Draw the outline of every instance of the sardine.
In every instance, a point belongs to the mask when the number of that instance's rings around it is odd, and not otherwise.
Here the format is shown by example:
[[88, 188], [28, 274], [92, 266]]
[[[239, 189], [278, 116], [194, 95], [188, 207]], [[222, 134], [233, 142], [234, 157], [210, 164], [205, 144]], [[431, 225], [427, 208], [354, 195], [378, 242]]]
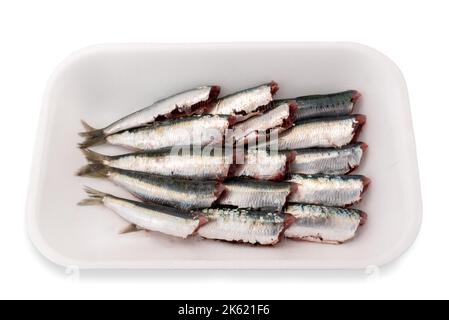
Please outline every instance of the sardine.
[[153, 151], [144, 151], [113, 156], [109, 156], [97, 153], [88, 149], [82, 149], [85, 156], [88, 161], [94, 163], [100, 163], [112, 167], [127, 170], [137, 171], [166, 176], [190, 178], [195, 179], [212, 179], [223, 178], [228, 175], [229, 168], [233, 161], [233, 156], [232, 152], [228, 152], [224, 149], [211, 149], [212, 152], [201, 150], [193, 151], [189, 148], [183, 148], [178, 150], [164, 149]]
[[87, 176], [92, 177], [105, 178], [122, 187], [141, 200], [179, 208], [187, 210], [191, 209], [211, 207], [224, 190], [224, 186], [220, 182], [214, 181], [210, 181], [188, 180], [163, 176], [154, 175], [146, 173], [125, 170], [109, 167], [102, 164], [88, 164], [80, 169], [77, 173], [78, 176]]
[[341, 147], [356, 140], [359, 133], [366, 120], [365, 115], [353, 115], [334, 118], [309, 120], [302, 122], [298, 122], [291, 128], [279, 134], [277, 141], [277, 146], [279, 150], [289, 150], [319, 147], [325, 148], [328, 147]]
[[252, 141], [256, 142], [259, 134], [265, 135], [268, 130], [278, 128], [290, 128], [293, 124], [293, 117], [297, 107], [296, 103], [293, 101], [288, 101], [278, 105], [259, 116], [253, 117], [237, 124], [233, 127], [232, 134], [227, 136], [227, 139], [233, 138], [238, 143], [244, 139], [244, 142]]
[[273, 96], [279, 89], [277, 82], [272, 81], [272, 82], [248, 89], [237, 92], [221, 98], [216, 101], [208, 111], [208, 113], [213, 114], [236, 115], [237, 122], [242, 121], [254, 115], [256, 115], [270, 104], [273, 100]]
[[82, 200], [79, 204], [84, 206], [89, 205], [103, 205], [113, 211], [128, 222], [138, 227], [146, 230], [155, 231], [178, 237], [185, 238], [195, 233], [203, 224], [207, 222], [206, 218], [200, 214], [187, 211], [183, 211], [169, 207], [153, 204], [143, 203], [121, 198], [89, 188], [85, 189], [90, 198]]
[[294, 160], [295, 156], [295, 151], [284, 153], [270, 152], [265, 150], [249, 149], [243, 156], [239, 155], [244, 152], [237, 148], [236, 162], [230, 170], [229, 175], [231, 177], [248, 177], [260, 180], [271, 180], [278, 181], [284, 179], [287, 172], [290, 162]]
[[86, 139], [82, 144], [84, 148], [97, 144], [104, 143], [106, 136], [125, 130], [148, 124], [160, 119], [171, 119], [204, 111], [210, 104], [213, 101], [218, 97], [220, 90], [220, 86], [203, 86], [179, 93], [158, 101], [147, 107], [137, 111], [101, 129], [97, 129], [93, 128], [83, 121], [86, 131], [79, 134]]
[[285, 203], [287, 197], [291, 191], [291, 183], [279, 182], [261, 181], [246, 179], [232, 179], [224, 182], [225, 191], [219, 199], [219, 204], [224, 205], [234, 206], [242, 208], [281, 210]]
[[295, 150], [296, 156], [290, 165], [290, 173], [309, 174], [329, 174], [338, 175], [347, 174], [359, 166], [364, 152], [368, 146], [364, 143], [355, 143], [339, 148], [327, 148], [299, 149]]
[[[298, 105], [298, 108], [294, 117], [296, 121], [314, 118], [333, 117], [349, 115], [353, 110], [354, 105], [361, 95], [358, 91], [352, 90], [348, 90], [346, 91], [321, 95], [311, 95], [299, 97], [289, 100], [295, 100]], [[287, 100], [281, 100], [282, 102]]]
[[284, 228], [292, 222], [291, 216], [269, 211], [256, 211], [244, 209], [218, 208], [202, 209], [202, 214], [207, 218], [208, 222], [198, 230], [198, 235], [208, 239], [213, 239], [237, 242], [241, 242], [254, 244], [273, 245], [279, 241]]
[[370, 181], [367, 177], [359, 175], [345, 175], [341, 176], [321, 175], [306, 175], [294, 174], [289, 181], [296, 184], [297, 186], [296, 190], [292, 192], [289, 198], [289, 202], [335, 206], [347, 206], [359, 202], [363, 193], [366, 189], [370, 182]]
[[[155, 150], [175, 146], [193, 145], [202, 146], [212, 143], [221, 143], [228, 127], [234, 123], [233, 116], [217, 115], [196, 115], [192, 116], [168, 121], [156, 122], [146, 126], [131, 129], [110, 135], [105, 138], [108, 143], [122, 146], [136, 150]], [[82, 142], [79, 147], [87, 147]]]
[[291, 204], [286, 208], [285, 212], [297, 218], [285, 231], [285, 236], [289, 238], [308, 241], [335, 244], [340, 244], [353, 238], [359, 226], [367, 222], [367, 215], [362, 211], [354, 209], [324, 206], [301, 204]]

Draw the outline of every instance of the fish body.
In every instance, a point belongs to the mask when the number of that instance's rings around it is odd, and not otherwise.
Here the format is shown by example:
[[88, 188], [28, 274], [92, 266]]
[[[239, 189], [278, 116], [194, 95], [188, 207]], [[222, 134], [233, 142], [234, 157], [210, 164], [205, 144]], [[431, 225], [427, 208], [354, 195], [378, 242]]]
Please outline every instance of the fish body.
[[118, 145], [137, 150], [155, 150], [175, 146], [193, 145], [202, 146], [212, 143], [221, 143], [224, 135], [229, 126], [233, 124], [232, 116], [216, 115], [194, 115], [194, 116], [160, 122], [156, 122], [150, 125], [131, 129], [113, 134], [106, 137], [106, 141], [111, 144]]
[[301, 149], [295, 150], [296, 154], [294, 161], [292, 161], [289, 168], [291, 173], [308, 174], [323, 174], [342, 175], [350, 172], [359, 166], [364, 152], [368, 145], [359, 142], [359, 143], [350, 144], [342, 147], [343, 148], [323, 148]]
[[156, 102], [149, 106], [124, 117], [101, 129], [95, 129], [83, 122], [87, 132], [80, 133], [81, 136], [85, 137], [85, 141], [80, 146], [87, 147], [104, 142], [106, 136], [125, 130], [138, 127], [147, 124], [152, 123], [161, 118], [171, 119], [182, 116], [188, 115], [205, 110], [209, 105], [213, 101], [218, 97], [220, 90], [220, 86], [202, 86], [176, 94]]
[[253, 117], [245, 121], [239, 123], [235, 125], [231, 136], [237, 143], [243, 139], [247, 141], [251, 140], [256, 141], [259, 134], [265, 135], [268, 130], [278, 128], [289, 128], [292, 126], [293, 122], [292, 118], [296, 109], [296, 103], [293, 101], [288, 101], [278, 105], [257, 117]]
[[106, 166], [101, 164], [88, 164], [79, 170], [77, 174], [80, 176], [86, 176], [104, 178], [123, 188], [135, 196], [142, 200], [187, 210], [198, 208], [204, 208], [211, 207], [224, 190], [223, 185], [216, 181], [209, 181], [189, 180], [149, 174], [135, 171], [124, 170]]
[[202, 214], [207, 218], [208, 222], [198, 230], [198, 234], [204, 238], [222, 240], [234, 242], [241, 242], [254, 244], [273, 245], [278, 242], [286, 224], [286, 219], [285, 215], [268, 211], [256, 211], [244, 209], [220, 208], [202, 209]]
[[236, 156], [236, 162], [230, 171], [229, 176], [236, 177], [247, 177], [262, 180], [273, 180], [275, 181], [282, 180], [285, 176], [287, 172], [289, 163], [294, 159], [294, 152], [285, 153], [271, 152], [264, 150], [250, 149], [242, 156]]
[[285, 203], [287, 197], [291, 191], [291, 187], [290, 183], [282, 182], [261, 181], [246, 179], [232, 179], [224, 182], [224, 186], [226, 190], [219, 199], [219, 204], [224, 205], [234, 206], [242, 208], [281, 210]]
[[363, 193], [366, 189], [370, 182], [368, 178], [360, 175], [345, 175], [341, 176], [321, 175], [308, 175], [294, 174], [289, 181], [296, 184], [297, 188], [292, 193], [289, 198], [290, 203], [291, 202], [345, 207], [360, 201]]
[[294, 222], [287, 228], [284, 234], [287, 238], [316, 242], [335, 244], [341, 244], [353, 238], [359, 226], [364, 224], [367, 219], [367, 215], [363, 212], [359, 210], [346, 208], [301, 204], [290, 204], [285, 210], [286, 213], [290, 214], [296, 218]]
[[142, 229], [160, 232], [169, 235], [184, 238], [194, 234], [199, 227], [208, 221], [204, 217], [199, 214], [154, 204], [143, 203], [116, 197], [90, 188], [86, 188], [89, 198], [80, 202], [79, 205], [102, 205], [110, 209], [128, 222]]
[[237, 116], [237, 121], [242, 121], [253, 115], [255, 115], [264, 108], [268, 106], [273, 100], [273, 96], [278, 90], [278, 84], [272, 81], [272, 82], [248, 89], [234, 93], [218, 99], [208, 111], [208, 113], [213, 114], [236, 115]]
[[221, 154], [215, 153], [215, 149], [212, 149], [213, 152], [209, 152], [204, 149], [195, 150], [191, 151], [190, 147], [186, 149], [171, 150], [171, 148], [152, 151], [145, 151], [113, 156], [108, 156], [97, 153], [87, 149], [81, 149], [89, 162], [103, 164], [112, 167], [127, 170], [138, 171], [165, 176], [189, 178], [194, 179], [214, 179], [226, 177], [233, 160], [233, 154], [223, 149], [218, 150]]
[[366, 117], [362, 115], [352, 115], [343, 117], [309, 120], [302, 122], [298, 122], [291, 128], [279, 134], [277, 141], [278, 150], [292, 150], [319, 147], [317, 148], [340, 147], [355, 141], [362, 127], [366, 121]]

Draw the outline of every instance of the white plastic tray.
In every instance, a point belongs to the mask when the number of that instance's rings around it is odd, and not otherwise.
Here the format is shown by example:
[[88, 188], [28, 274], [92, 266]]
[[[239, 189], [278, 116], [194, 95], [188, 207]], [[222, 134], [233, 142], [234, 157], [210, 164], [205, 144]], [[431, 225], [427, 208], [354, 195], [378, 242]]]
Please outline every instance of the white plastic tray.
[[[185, 44], [181, 45], [143, 44], [105, 45], [87, 48], [73, 54], [60, 65], [49, 81], [42, 112], [27, 211], [28, 232], [33, 242], [40, 252], [55, 263], [63, 265], [75, 265], [81, 268], [362, 268], [372, 265], [382, 265], [401, 255], [413, 242], [419, 231], [422, 209], [414, 139], [406, 86], [402, 75], [393, 62], [379, 52], [361, 45], [349, 43], [275, 43], [241, 44]], [[359, 139], [370, 145], [359, 172], [371, 177], [372, 182], [360, 207], [369, 214], [369, 220], [354, 240], [342, 245], [325, 245], [285, 240], [275, 247], [258, 247], [195, 239], [183, 240], [148, 232], [140, 232], [123, 235], [117, 234], [125, 222], [103, 207], [80, 207], [75, 204], [85, 196], [81, 187], [88, 185], [123, 196], [127, 194], [106, 181], [75, 177], [74, 172], [86, 162], [76, 146], [80, 139], [77, 134], [81, 130], [80, 119], [85, 119], [94, 126], [102, 126], [160, 98], [185, 89], [205, 84], [217, 84], [222, 86], [222, 95], [271, 80], [277, 81], [280, 85], [279, 98], [352, 89], [360, 90], [363, 95], [357, 106], [356, 112], [366, 114], [368, 120]], [[103, 147], [100, 151], [112, 151]]]

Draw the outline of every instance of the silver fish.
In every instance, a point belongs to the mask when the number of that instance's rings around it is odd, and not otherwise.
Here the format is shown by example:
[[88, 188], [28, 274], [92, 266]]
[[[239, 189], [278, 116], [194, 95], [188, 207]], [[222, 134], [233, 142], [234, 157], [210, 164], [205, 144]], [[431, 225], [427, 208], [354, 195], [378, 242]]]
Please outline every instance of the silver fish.
[[88, 164], [80, 169], [77, 173], [78, 176], [83, 176], [105, 178], [111, 181], [115, 184], [125, 189], [135, 196], [142, 200], [187, 210], [191, 209], [211, 207], [224, 190], [224, 186], [220, 183], [215, 181], [210, 181], [188, 180], [125, 170], [110, 167], [100, 164]]
[[[188, 149], [172, 150], [170, 148], [153, 151], [145, 151], [114, 156], [109, 156], [100, 154], [88, 149], [81, 149], [89, 162], [96, 163], [100, 163], [112, 167], [127, 170], [137, 171], [166, 176], [190, 178], [195, 179], [210, 179], [223, 178], [228, 175], [229, 168], [233, 161], [233, 154], [224, 150], [219, 150], [211, 149], [213, 152], [207, 152], [203, 149], [197, 151]], [[223, 154], [218, 154], [218, 150]]]
[[198, 234], [204, 238], [246, 243], [268, 245], [273, 245], [279, 242], [281, 234], [286, 226], [291, 223], [291, 218], [289, 219], [286, 215], [267, 211], [255, 211], [244, 209], [218, 208], [209, 209], [202, 210], [202, 214], [207, 218], [208, 222], [198, 230]]
[[213, 114], [237, 115], [237, 121], [242, 121], [253, 115], [255, 115], [264, 108], [268, 106], [273, 99], [273, 95], [278, 91], [278, 86], [276, 82], [272, 81], [272, 82], [252, 88], [237, 92], [221, 98], [217, 100], [209, 110], [208, 113]]
[[278, 149], [281, 150], [289, 150], [319, 147], [325, 148], [328, 147], [341, 147], [354, 141], [355, 141], [362, 127], [366, 121], [366, 117], [362, 115], [351, 115], [342, 117], [310, 120], [296, 123], [293, 127], [279, 134], [277, 141]]
[[289, 181], [296, 184], [297, 188], [291, 195], [288, 200], [291, 202], [335, 206], [347, 206], [359, 202], [363, 193], [371, 181], [366, 176], [356, 175], [333, 176], [327, 175], [306, 175], [294, 174]]
[[283, 153], [271, 152], [264, 150], [250, 149], [241, 156], [242, 150], [237, 149], [236, 163], [230, 168], [229, 176], [234, 177], [248, 177], [260, 180], [272, 180], [276, 181], [281, 180], [285, 177], [290, 162], [294, 160], [295, 156], [295, 152]]
[[[131, 129], [110, 135], [105, 138], [108, 143], [138, 150], [155, 150], [175, 146], [194, 145], [203, 146], [212, 143], [221, 143], [228, 127], [232, 125], [234, 121], [232, 116], [218, 115], [194, 115], [196, 116], [187, 117], [168, 121], [156, 122], [146, 126]], [[81, 148], [86, 145], [80, 144]]]
[[359, 226], [365, 224], [368, 216], [362, 211], [354, 209], [302, 204], [291, 204], [286, 208], [285, 212], [293, 216], [297, 219], [285, 230], [285, 237], [301, 240], [334, 244], [340, 244], [353, 238]]
[[282, 182], [261, 181], [245, 179], [232, 179], [223, 183], [226, 190], [219, 199], [218, 204], [234, 206], [242, 208], [267, 209], [281, 210], [285, 203], [287, 197], [291, 191], [291, 187], [290, 183]]
[[228, 139], [233, 138], [238, 144], [242, 139], [246, 140], [243, 142], [256, 141], [259, 134], [265, 134], [268, 130], [276, 128], [290, 128], [293, 124], [293, 116], [297, 107], [295, 101], [288, 101], [288, 102], [280, 104], [271, 109], [259, 116], [251, 118], [245, 121], [239, 123], [234, 126], [232, 131], [232, 135], [226, 137]]
[[290, 173], [311, 174], [329, 174], [338, 175], [347, 174], [359, 166], [364, 152], [368, 146], [364, 143], [358, 143], [352, 144], [339, 148], [329, 148], [299, 149], [295, 150], [296, 154], [295, 160], [290, 165]]
[[[295, 100], [298, 105], [298, 108], [294, 117], [296, 121], [314, 118], [333, 117], [348, 115], [353, 111], [354, 105], [361, 95], [357, 90], [348, 90], [346, 91], [321, 95], [311, 95], [299, 97], [289, 100]], [[281, 99], [280, 102], [287, 101]], [[277, 103], [279, 100], [275, 100]]]
[[126, 221], [142, 229], [160, 232], [165, 234], [183, 238], [186, 238], [196, 232], [200, 226], [208, 221], [200, 214], [190, 212], [159, 205], [144, 203], [116, 197], [112, 195], [95, 190], [91, 188], [85, 188], [89, 198], [83, 200], [78, 204], [83, 206], [90, 205], [103, 205], [116, 213]]
[[161, 118], [166, 118], [170, 119], [182, 116], [204, 111], [209, 105], [213, 101], [218, 97], [220, 90], [220, 86], [203, 86], [179, 93], [158, 101], [147, 107], [137, 111], [101, 129], [97, 129], [93, 128], [83, 121], [86, 131], [79, 134], [86, 139], [82, 144], [85, 148], [97, 144], [103, 143], [106, 136], [125, 130], [141, 126], [155, 121]]

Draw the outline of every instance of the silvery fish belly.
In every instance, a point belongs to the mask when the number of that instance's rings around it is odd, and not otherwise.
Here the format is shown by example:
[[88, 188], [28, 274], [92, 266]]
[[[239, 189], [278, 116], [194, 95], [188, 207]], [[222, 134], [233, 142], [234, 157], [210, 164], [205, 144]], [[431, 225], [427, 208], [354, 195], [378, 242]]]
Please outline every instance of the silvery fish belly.
[[232, 133], [227, 139], [232, 138], [239, 143], [239, 141], [246, 142], [249, 140], [255, 140], [260, 132], [263, 136], [268, 130], [276, 128], [287, 128], [291, 127], [293, 123], [292, 118], [297, 105], [293, 102], [285, 102], [273, 108], [261, 115], [236, 124], [233, 128]]
[[296, 190], [292, 192], [289, 198], [290, 202], [324, 205], [335, 206], [348, 206], [360, 201], [363, 193], [370, 182], [368, 178], [360, 175], [345, 175], [341, 176], [321, 175], [307, 175], [293, 174], [289, 182], [296, 184]]
[[126, 170], [109, 167], [102, 164], [88, 164], [80, 169], [77, 174], [81, 176], [104, 178], [108, 179], [117, 185], [123, 188], [135, 196], [142, 200], [187, 210], [198, 208], [204, 208], [212, 206], [224, 190], [224, 186], [219, 182], [207, 180], [203, 181], [195, 180], [189, 180]]
[[224, 182], [225, 191], [219, 199], [219, 204], [224, 205], [234, 206], [242, 208], [281, 210], [285, 203], [287, 197], [291, 191], [291, 183], [281, 182], [260, 181], [247, 179], [232, 179]]
[[238, 116], [236, 121], [242, 121], [253, 115], [257, 114], [262, 109], [268, 106], [271, 101], [273, 101], [273, 96], [278, 90], [278, 85], [274, 82], [270, 82], [256, 87], [237, 92], [219, 99], [215, 103], [209, 110], [208, 113], [213, 114], [234, 115]]
[[285, 212], [294, 216], [296, 219], [286, 230], [284, 234], [288, 238], [299, 240], [336, 244], [340, 244], [346, 242], [354, 237], [359, 226], [364, 224], [367, 219], [367, 215], [360, 210], [344, 208], [324, 206], [301, 204], [291, 204], [286, 208]]
[[177, 117], [184, 116], [204, 111], [218, 96], [221, 88], [217, 86], [204, 86], [182, 92], [156, 102], [150, 106], [137, 111], [101, 129], [95, 129], [83, 122], [86, 131], [79, 134], [86, 139], [79, 145], [84, 148], [97, 144], [104, 143], [106, 136], [125, 130], [152, 123], [160, 119], [172, 119]]
[[222, 240], [234, 242], [241, 242], [254, 244], [273, 245], [277, 243], [284, 228], [284, 224], [286, 220], [284, 215], [278, 213], [259, 211], [253, 211], [245, 209], [218, 208], [204, 209], [201, 213], [207, 218], [208, 222], [198, 230], [198, 234], [204, 238]]
[[285, 177], [289, 162], [291, 162], [294, 158], [294, 152], [284, 153], [271, 152], [263, 150], [249, 149], [243, 156], [241, 151], [237, 150], [237, 154], [235, 164], [230, 172], [230, 176], [237, 177], [248, 177], [260, 180], [274, 180], [276, 181], [281, 180]]
[[87, 149], [82, 150], [88, 161], [94, 163], [100, 163], [112, 167], [127, 170], [137, 171], [166, 176], [190, 178], [195, 179], [210, 179], [223, 178], [228, 175], [229, 168], [233, 161], [233, 154], [223, 149], [214, 149], [208, 150], [199, 148], [192, 151], [190, 147], [177, 149], [171, 148], [152, 151], [148, 151], [132, 153], [115, 156], [108, 156], [97, 153]]
[[110, 209], [128, 222], [142, 229], [160, 232], [168, 235], [185, 238], [195, 233], [198, 228], [207, 221], [202, 215], [169, 207], [153, 204], [143, 203], [116, 197], [90, 188], [86, 188], [89, 198], [81, 201], [78, 205], [102, 205]]
[[355, 141], [362, 127], [366, 120], [366, 117], [362, 115], [351, 115], [353, 116], [348, 116], [333, 118], [318, 119], [295, 123], [293, 127], [279, 134], [277, 141], [277, 146], [279, 150], [290, 150], [319, 147], [323, 148], [332, 147], [341, 147]]
[[232, 116], [214, 115], [197, 115], [189, 117], [154, 123], [150, 125], [120, 132], [106, 137], [106, 141], [111, 144], [118, 145], [138, 150], [155, 150], [173, 146], [196, 145], [203, 146], [212, 143], [221, 143], [226, 130], [233, 123]]
[[364, 143], [355, 143], [339, 148], [323, 148], [301, 149], [296, 149], [296, 157], [291, 163], [289, 168], [291, 173], [308, 174], [325, 174], [342, 175], [350, 172], [359, 166], [364, 152], [368, 146]]
[[346, 91], [322, 95], [312, 95], [295, 98], [296, 103], [298, 104], [298, 108], [295, 114], [295, 119], [296, 121], [314, 118], [333, 117], [349, 115], [353, 110], [354, 105], [360, 96], [360, 93], [355, 90], [348, 90]]

